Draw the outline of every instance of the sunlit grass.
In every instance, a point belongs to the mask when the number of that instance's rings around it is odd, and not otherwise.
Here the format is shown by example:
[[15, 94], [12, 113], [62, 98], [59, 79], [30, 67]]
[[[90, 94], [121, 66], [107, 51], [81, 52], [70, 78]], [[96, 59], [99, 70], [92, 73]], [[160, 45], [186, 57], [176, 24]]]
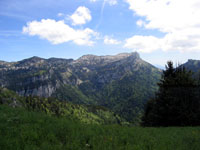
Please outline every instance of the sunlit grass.
[[154, 128], [130, 127], [115, 125], [108, 125], [104, 126], [100, 125], [92, 125], [84, 124], [74, 120], [63, 118], [52, 117], [42, 113], [33, 112], [29, 112], [23, 109], [19, 108], [15, 109], [5, 106], [0, 106], [0, 149], [5, 150], [85, 150], [89, 149], [96, 150], [200, 150], [200, 127], [190, 127]]

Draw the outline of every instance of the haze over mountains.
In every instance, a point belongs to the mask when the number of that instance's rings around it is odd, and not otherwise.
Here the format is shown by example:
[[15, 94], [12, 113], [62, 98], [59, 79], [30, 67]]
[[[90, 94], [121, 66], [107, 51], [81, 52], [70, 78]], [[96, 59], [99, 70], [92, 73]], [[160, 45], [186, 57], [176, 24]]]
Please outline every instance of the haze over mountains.
[[[46, 59], [35, 57], [16, 62], [8, 62], [0, 61], [0, 86], [5, 87], [16, 92], [21, 95], [26, 96], [30, 95], [44, 97], [55, 97], [62, 101], [69, 101], [75, 104], [94, 105], [99, 105], [107, 108], [120, 115], [128, 121], [132, 122], [136, 122], [139, 120], [145, 104], [147, 100], [154, 96], [154, 94], [157, 89], [157, 83], [161, 76], [161, 70], [148, 63], [141, 59], [138, 53], [134, 52], [135, 53], [124, 53], [113, 56], [105, 56], [85, 55], [76, 60], [70, 59], [64, 59], [54, 58]], [[185, 65], [186, 67], [195, 71], [200, 68], [200, 61], [190, 60]]]

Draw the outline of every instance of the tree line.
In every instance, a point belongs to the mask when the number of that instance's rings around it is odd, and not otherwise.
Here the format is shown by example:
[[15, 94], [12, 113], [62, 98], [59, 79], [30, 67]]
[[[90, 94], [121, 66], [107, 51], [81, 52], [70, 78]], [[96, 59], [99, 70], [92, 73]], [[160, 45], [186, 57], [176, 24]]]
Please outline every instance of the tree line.
[[145, 112], [142, 121], [142, 125], [145, 126], [196, 126], [200, 125], [200, 79], [195, 79], [192, 72], [188, 70], [183, 66], [179, 65], [176, 67], [174, 67], [173, 62], [169, 61], [166, 66], [166, 68], [163, 72], [160, 82], [158, 83], [159, 89], [154, 98], [148, 101], [145, 108]]

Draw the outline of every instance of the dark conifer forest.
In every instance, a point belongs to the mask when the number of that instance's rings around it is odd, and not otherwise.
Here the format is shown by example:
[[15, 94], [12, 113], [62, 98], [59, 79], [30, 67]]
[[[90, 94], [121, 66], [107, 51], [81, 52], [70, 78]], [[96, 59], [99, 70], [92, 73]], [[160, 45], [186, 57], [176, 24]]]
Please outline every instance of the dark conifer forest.
[[174, 67], [172, 62], [168, 62], [166, 68], [163, 72], [161, 80], [158, 84], [159, 88], [158, 92], [156, 92], [156, 96], [147, 102], [143, 119], [143, 125], [146, 126], [199, 126], [200, 124], [200, 84], [199, 80], [194, 79], [192, 71], [188, 71], [184, 66], [180, 66]]

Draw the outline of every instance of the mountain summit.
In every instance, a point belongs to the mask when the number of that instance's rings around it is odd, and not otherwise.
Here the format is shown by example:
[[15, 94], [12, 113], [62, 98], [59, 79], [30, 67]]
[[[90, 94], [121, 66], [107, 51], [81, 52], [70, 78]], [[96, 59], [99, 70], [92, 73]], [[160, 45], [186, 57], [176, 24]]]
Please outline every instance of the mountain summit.
[[98, 56], [94, 55], [85, 55], [81, 57], [75, 61], [73, 62], [76, 63], [87, 65], [103, 65], [114, 62], [119, 61], [121, 60], [130, 58], [135, 59], [139, 59], [140, 57], [138, 53], [136, 52], [132, 52], [134, 53], [122, 53], [115, 55]]
[[129, 121], [133, 121], [134, 122], [139, 115], [143, 108], [144, 103], [151, 97], [157, 89], [157, 83], [160, 78], [161, 71], [150, 64], [142, 60], [137, 52], [132, 53], [123, 53], [113, 56], [109, 55], [105, 56], [85, 55], [76, 60], [55, 58], [45, 59], [37, 57], [34, 57], [17, 62], [1, 62], [0, 69], [0, 86], [15, 91], [19, 94], [24, 96], [33, 95], [44, 97], [55, 97], [60, 100], [69, 101], [76, 104], [97, 105], [104, 106], [112, 110], [116, 113], [120, 114]]

